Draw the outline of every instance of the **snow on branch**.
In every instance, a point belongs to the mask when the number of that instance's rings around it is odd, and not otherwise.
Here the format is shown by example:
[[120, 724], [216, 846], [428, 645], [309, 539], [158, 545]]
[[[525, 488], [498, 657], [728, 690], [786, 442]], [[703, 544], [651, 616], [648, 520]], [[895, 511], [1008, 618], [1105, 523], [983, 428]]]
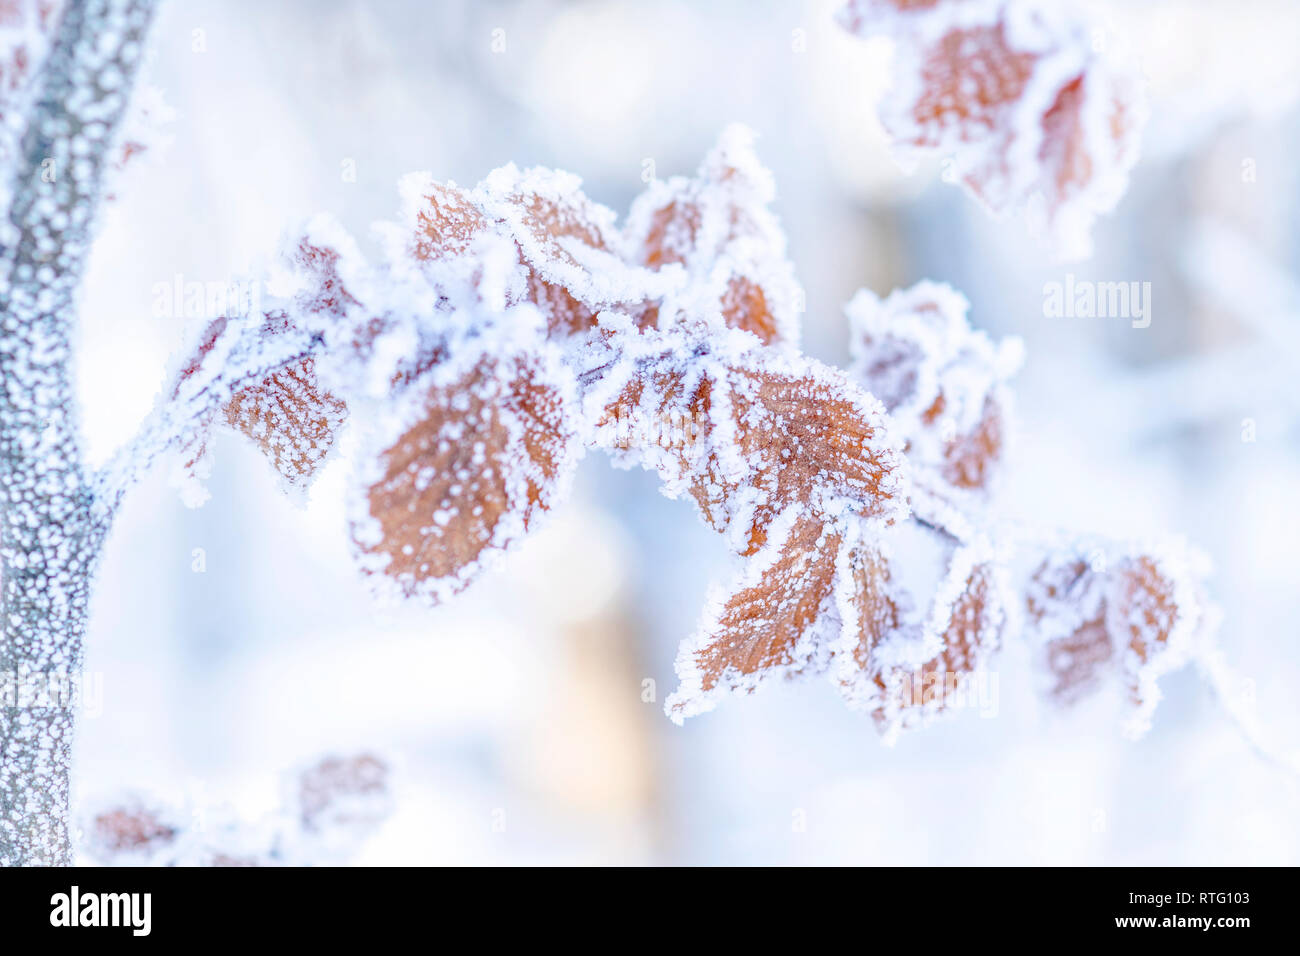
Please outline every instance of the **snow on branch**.
[[[16, 72], [8, 104], [18, 104], [18, 115], [4, 114], [22, 128], [9, 185], [7, 217], [0, 230], [0, 493], [3, 497], [0, 539], [2, 569], [0, 671], [7, 679], [20, 672], [71, 677], [79, 671], [91, 572], [105, 528], [95, 520], [79, 442], [71, 367], [71, 339], [76, 293], [91, 242], [91, 230], [115, 131], [123, 115], [153, 4], [142, 0], [67, 2], [52, 34], [50, 50], [29, 94]], [[0, 706], [0, 863], [65, 862], [69, 853], [66, 831], [71, 709], [59, 705], [25, 708]], [[19, 17], [25, 42], [34, 54], [52, 5], [21, 4], [5, 15]]]
[[[733, 551], [734, 573], [714, 591], [675, 663], [681, 685], [665, 704], [675, 722], [774, 681], [822, 674], [852, 708], [870, 714], [886, 739], [964, 706], [1006, 640], [1025, 638], [1039, 655], [1050, 697], [1067, 702], [1109, 681], [1131, 699], [1130, 732], [1148, 726], [1163, 674], [1191, 660], [1219, 675], [1203, 561], [1182, 543], [1114, 542], [1047, 529], [1017, 529], [997, 517], [994, 492], [1015, 431], [1010, 381], [1024, 356], [1018, 340], [996, 342], [971, 326], [961, 294], [929, 281], [882, 299], [864, 289], [847, 307], [854, 363], [841, 372], [799, 350], [802, 295], [774, 212], [775, 186], [744, 127], [727, 128], [694, 175], [651, 182], [621, 222], [568, 172], [506, 165], [468, 189], [421, 172], [402, 180], [398, 218], [381, 225], [376, 263], [327, 215], [291, 231], [255, 310], [214, 320], [181, 358], [140, 434], [97, 475], [86, 474], [78, 438], [70, 357], [75, 301], [106, 176], [147, 143], [118, 138], [153, 4], [145, 0], [22, 0], [0, 5], [0, 163], [14, 167], [0, 200], [0, 472], [0, 678], [21, 670], [59, 677], [78, 672], [93, 566], [121, 495], [163, 456], [172, 455], [186, 501], [201, 504], [212, 430], [229, 427], [256, 444], [287, 490], [299, 493], [343, 447], [351, 450], [350, 536], [359, 568], [381, 594], [438, 604], [473, 584], [566, 499], [578, 460], [590, 450], [658, 475], [664, 495], [686, 498]], [[1073, 10], [1034, 0], [853, 0], [841, 19], [855, 33], [887, 32], [898, 41], [896, 89], [883, 115], [906, 151], [951, 153], [960, 179], [994, 210], [1022, 209], [1068, 251], [1079, 251], [1094, 216], [1116, 202], [1134, 160], [1142, 113], [1136, 82]], [[324, 762], [303, 776], [286, 818], [203, 835], [150, 802], [114, 804], [93, 817], [93, 847], [102, 857], [234, 864], [283, 862], [326, 850], [325, 831], [372, 827], [386, 811], [383, 762], [365, 757]], [[0, 863], [68, 862], [69, 707], [15, 707], [0, 696]]]
[[1168, 550], [1117, 543], [1099, 545], [1116, 562], [1099, 585], [1108, 593], [1104, 618], [1085, 615], [1074, 632], [1046, 632], [1043, 591], [1045, 542], [1058, 532], [1013, 533], [995, 514], [994, 492], [1015, 431], [1010, 381], [1024, 357], [1019, 340], [994, 341], [970, 325], [965, 297], [930, 281], [881, 299], [864, 289], [848, 306], [854, 362], [844, 373], [798, 352], [800, 293], [771, 204], [775, 190], [746, 130], [727, 129], [694, 177], [650, 183], [625, 220], [587, 197], [571, 173], [506, 166], [468, 189], [418, 173], [403, 180], [399, 218], [378, 227], [384, 257], [370, 264], [340, 227], [322, 217], [294, 235], [270, 284], [278, 293], [260, 321], [214, 323], [178, 375], [174, 396], [196, 448], [214, 423], [232, 426], [257, 443], [286, 480], [303, 482], [346, 427], [356, 431], [351, 518], [357, 560], [378, 591], [392, 597], [445, 601], [493, 567], [565, 497], [574, 464], [587, 450], [601, 449], [616, 465], [654, 470], [667, 496], [686, 498], [735, 553], [735, 576], [713, 590], [695, 634], [682, 645], [675, 665], [682, 684], [665, 706], [676, 722], [776, 680], [824, 673], [851, 706], [871, 714], [888, 740], [960, 705], [1010, 634], [1021, 634], [1040, 648], [1049, 674], [1086, 638], [1092, 676], [1120, 674], [1137, 706], [1131, 728], [1144, 726], [1157, 697], [1156, 678], [1187, 660], [1206, 615], [1200, 564]]

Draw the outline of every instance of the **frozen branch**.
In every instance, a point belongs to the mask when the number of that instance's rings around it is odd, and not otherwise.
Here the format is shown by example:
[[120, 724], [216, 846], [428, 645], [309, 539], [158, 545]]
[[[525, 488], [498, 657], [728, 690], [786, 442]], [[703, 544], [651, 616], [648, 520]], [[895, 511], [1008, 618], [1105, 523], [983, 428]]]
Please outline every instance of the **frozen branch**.
[[107, 525], [95, 516], [80, 448], [70, 356], [76, 293], [85, 265], [110, 145], [123, 114], [153, 8], [151, 0], [76, 0], [67, 4], [37, 84], [12, 179], [12, 202], [4, 229], [0, 259], [0, 492], [4, 507], [0, 530], [0, 563], [2, 567], [0, 677], [6, 693], [0, 708], [0, 864], [57, 864], [70, 862], [67, 822], [73, 690], [80, 666], [91, 575]]

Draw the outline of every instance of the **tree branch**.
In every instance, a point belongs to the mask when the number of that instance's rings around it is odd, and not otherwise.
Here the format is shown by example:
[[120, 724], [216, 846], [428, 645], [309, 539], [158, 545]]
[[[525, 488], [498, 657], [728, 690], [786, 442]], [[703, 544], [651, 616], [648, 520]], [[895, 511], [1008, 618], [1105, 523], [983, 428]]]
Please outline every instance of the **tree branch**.
[[6, 691], [0, 705], [0, 865], [71, 863], [67, 824], [73, 689], [79, 674], [90, 581], [107, 526], [95, 516], [80, 447], [70, 358], [75, 300], [88, 252], [109, 149], [124, 112], [154, 4], [151, 0], [68, 0], [38, 84], [13, 176], [13, 196], [0, 253], [0, 530], [0, 684]]

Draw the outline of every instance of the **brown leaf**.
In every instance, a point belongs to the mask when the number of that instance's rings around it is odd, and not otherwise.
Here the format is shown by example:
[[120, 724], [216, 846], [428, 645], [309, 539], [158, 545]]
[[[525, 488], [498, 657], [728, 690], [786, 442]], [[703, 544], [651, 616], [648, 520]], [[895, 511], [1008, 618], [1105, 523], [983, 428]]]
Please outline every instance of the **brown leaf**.
[[656, 469], [672, 489], [688, 490], [713, 528], [732, 535], [737, 551], [751, 556], [766, 544], [768, 525], [791, 505], [820, 517], [844, 504], [856, 517], [889, 521], [904, 510], [899, 493], [899, 458], [886, 436], [878, 406], [835, 371], [810, 361], [792, 364], [769, 360], [762, 349], [714, 357], [703, 351], [687, 358], [674, 351], [644, 359], [598, 420], [598, 440]]
[[346, 757], [333, 756], [325, 758], [302, 773], [298, 781], [298, 814], [302, 827], [308, 831], [320, 831], [336, 826], [372, 828], [389, 814], [389, 766], [373, 754], [363, 753]]
[[1073, 257], [1087, 250], [1087, 227], [1096, 214], [1107, 211], [1119, 196], [1134, 160], [1143, 114], [1139, 78], [1125, 57], [1094, 41], [1101, 28], [1083, 10], [1067, 4], [1059, 16], [1046, 16], [1017, 6], [875, 0], [851, 0], [840, 22], [857, 35], [888, 34], [896, 40], [892, 93], [881, 102], [881, 122], [909, 156], [940, 152], [954, 163], [963, 183], [995, 213], [1024, 208], [1037, 225], [1046, 226], [1061, 253]]
[[791, 677], [823, 664], [824, 650], [817, 638], [816, 627], [824, 622], [831, 608], [836, 556], [841, 538], [806, 511], [794, 516], [793, 524], [768, 559], [752, 559], [730, 592], [716, 598], [717, 604], [692, 644], [684, 645], [676, 663], [681, 686], [668, 702], [668, 714], [677, 722], [711, 708], [719, 695], [738, 691], [752, 692], [765, 681], [780, 677]]
[[1107, 677], [1118, 678], [1126, 688], [1136, 712], [1132, 729], [1140, 733], [1158, 699], [1157, 678], [1183, 661], [1189, 652], [1189, 643], [1205, 615], [1198, 558], [1180, 546], [1166, 545], [1161, 553], [1117, 543], [1096, 544], [1090, 557], [1068, 551], [1049, 554], [1041, 562], [1026, 588], [1028, 623], [1043, 649], [1044, 663], [1053, 682], [1050, 693], [1059, 703], [1070, 704], [1103, 685]]
[[285, 482], [300, 486], [308, 483], [330, 450], [347, 415], [346, 403], [319, 384], [315, 360], [321, 340], [302, 325], [304, 320], [320, 325], [350, 323], [353, 311], [360, 305], [340, 277], [338, 251], [301, 239], [293, 248], [288, 257], [306, 281], [294, 304], [294, 316], [278, 310], [259, 317], [220, 316], [207, 326], [195, 351], [181, 369], [171, 393], [174, 402], [185, 397], [196, 424], [184, 437], [185, 468], [192, 471], [204, 454], [211, 426], [218, 418], [256, 443]]
[[[888, 560], [874, 543], [859, 541], [845, 552], [847, 564], [847, 579], [841, 586], [848, 603], [849, 612], [841, 621], [842, 634], [835, 652], [842, 657], [839, 670], [841, 689], [851, 698], [860, 695], [862, 675], [874, 675], [878, 668], [872, 654], [884, 639], [897, 632], [904, 622], [904, 608], [900, 606], [897, 588], [893, 581]], [[867, 693], [874, 696], [879, 684], [869, 689]]]
[[482, 185], [474, 191], [432, 182], [422, 185], [422, 200], [415, 210], [415, 232], [410, 252], [419, 261], [435, 262], [466, 256], [480, 235], [495, 234], [515, 240], [521, 263], [527, 267], [527, 298], [546, 315], [553, 335], [585, 332], [594, 326], [596, 313], [603, 308], [618, 308], [633, 316], [643, 316], [646, 308], [640, 300], [626, 301], [602, 293], [597, 287], [597, 277], [571, 253], [568, 243], [575, 242], [614, 258], [620, 242], [617, 234], [609, 230], [613, 215], [587, 198], [569, 176], [533, 169], [518, 178], [503, 194], [493, 194]]
[[293, 363], [286, 364], [256, 384], [237, 389], [224, 411], [226, 422], [256, 443], [282, 477], [291, 484], [309, 481], [332, 447], [336, 433], [346, 418], [347, 406], [321, 387], [316, 378], [314, 357], [305, 355]]
[[1106, 624], [1105, 576], [1095, 572], [1082, 557], [1070, 556], [1064, 560], [1045, 559], [1035, 571], [1027, 589], [1026, 602], [1029, 623], [1043, 636], [1044, 662], [1052, 682], [1049, 693], [1059, 703], [1070, 704], [1096, 690], [1113, 664], [1114, 647]]
[[979, 490], [988, 488], [996, 469], [1002, 462], [1005, 446], [1004, 425], [1005, 413], [996, 393], [986, 396], [982, 414], [973, 430], [963, 435], [958, 435], [944, 444], [941, 473], [946, 482], [953, 487], [969, 490]]
[[[844, 632], [836, 648], [841, 689], [853, 707], [870, 710], [881, 732], [892, 738], [900, 730], [924, 724], [943, 712], [966, 704], [972, 680], [998, 648], [1006, 615], [995, 567], [985, 551], [953, 546], [946, 580], [931, 599], [925, 619], [909, 622], [901, 612], [900, 594], [884, 559], [871, 548], [858, 548], [850, 555], [853, 578], [852, 615], [843, 623]], [[923, 663], [904, 663], [905, 657], [915, 653], [911, 648], [932, 645], [938, 648]]]
[[654, 183], [634, 202], [626, 229], [637, 261], [656, 271], [668, 265], [683, 265], [696, 288], [711, 289], [726, 326], [751, 332], [766, 344], [795, 341], [798, 336], [797, 312], [803, 297], [786, 257], [784, 235], [767, 207], [774, 195], [768, 175], [757, 162], [749, 135], [737, 127], [725, 131], [718, 145], [707, 155], [696, 176]]
[[178, 835], [177, 828], [165, 822], [152, 810], [141, 805], [131, 805], [112, 808], [96, 815], [92, 821], [89, 839], [94, 853], [104, 859], [110, 859], [119, 854], [141, 853], [146, 854], [174, 843]]
[[988, 493], [1006, 454], [1010, 398], [1006, 383], [1020, 362], [1020, 344], [1014, 340], [995, 342], [969, 325], [967, 300], [947, 286], [926, 281], [908, 289], [897, 290], [883, 300], [864, 290], [855, 297], [849, 308], [854, 356], [853, 377], [886, 404], [892, 424], [902, 438], [919, 486], [946, 501], [970, 492]]
[[421, 594], [435, 603], [465, 588], [483, 569], [483, 559], [513, 545], [530, 526], [539, 512], [553, 504], [558, 485], [578, 451], [564, 389], [553, 368], [531, 356], [496, 357], [489, 354], [452, 383], [433, 385], [423, 392], [417, 421], [379, 454], [380, 475], [365, 491], [366, 516], [356, 535], [369, 570], [382, 571], [407, 596]]
[[966, 139], [978, 139], [1008, 124], [1006, 115], [1023, 96], [1037, 60], [1036, 55], [1012, 50], [1007, 44], [1004, 26], [998, 25], [950, 30], [924, 52], [922, 71], [923, 89], [913, 108], [913, 118], [919, 128], [914, 145], [939, 146], [939, 135], [951, 129]]

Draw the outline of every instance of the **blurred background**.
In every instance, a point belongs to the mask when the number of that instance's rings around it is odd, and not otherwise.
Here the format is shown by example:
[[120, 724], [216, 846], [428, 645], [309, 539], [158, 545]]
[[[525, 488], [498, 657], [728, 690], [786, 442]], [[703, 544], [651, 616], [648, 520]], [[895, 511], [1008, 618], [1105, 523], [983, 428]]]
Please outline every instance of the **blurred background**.
[[[1300, 483], [1300, 123], [1300, 16], [1291, 0], [1121, 0], [1101, 5], [1143, 52], [1153, 111], [1140, 164], [1119, 210], [1095, 228], [1096, 257], [1067, 267], [1044, 258], [1018, 221], [997, 223], [932, 169], [901, 175], [872, 116], [889, 49], [846, 36], [831, 21], [835, 0], [420, 2], [413, 0], [189, 0], [162, 4], [145, 78], [177, 113], [160, 144], [127, 173], [104, 224], [84, 298], [81, 383], [91, 455], [105, 459], [147, 412], [176, 351], [202, 321], [158, 313], [159, 283], [229, 281], [272, 252], [283, 229], [321, 210], [335, 214], [370, 250], [369, 225], [396, 213], [398, 176], [415, 169], [470, 185], [505, 161], [570, 168], [593, 198], [625, 211], [649, 159], [659, 177], [691, 172], [728, 121], [751, 124], [778, 185], [777, 206], [807, 298], [805, 350], [837, 365], [848, 360], [843, 303], [862, 285], [881, 293], [928, 276], [967, 293], [975, 325], [1026, 339], [1029, 360], [1018, 381], [1020, 436], [1003, 495], [1006, 512], [1034, 521], [1124, 535], [1182, 531], [1212, 555], [1226, 658], [1241, 676], [1238, 701], [1281, 750], [1299, 748]], [[616, 472], [596, 453], [583, 464], [575, 497], [499, 571], [445, 609], [376, 609], [349, 560], [343, 502], [347, 464], [328, 467], [303, 508], [285, 500], [253, 447], [230, 436], [218, 442], [208, 505], [186, 510], [161, 469], [128, 499], [102, 569], [86, 661], [98, 702], [82, 725], [77, 786], [87, 800], [129, 788], [254, 815], [276, 802], [281, 772], [322, 752], [370, 749], [390, 756], [399, 768], [395, 815], [356, 860], [368, 864], [470, 863], [1293, 864], [1300, 862], [1298, 781], [1254, 753], [1205, 682], [1189, 669], [1168, 679], [1152, 732], [1137, 743], [1121, 739], [1114, 704], [1102, 698], [1061, 713], [1039, 702], [1029, 655], [1013, 646], [1001, 657], [997, 714], [964, 711], [887, 749], [824, 680], [771, 688], [675, 728], [663, 715], [677, 642], [692, 631], [709, 583], [728, 576], [728, 553], [686, 502], [663, 499], [652, 474]], [[1043, 288], [1066, 277], [1152, 282], [1152, 321], [1044, 318]]]

